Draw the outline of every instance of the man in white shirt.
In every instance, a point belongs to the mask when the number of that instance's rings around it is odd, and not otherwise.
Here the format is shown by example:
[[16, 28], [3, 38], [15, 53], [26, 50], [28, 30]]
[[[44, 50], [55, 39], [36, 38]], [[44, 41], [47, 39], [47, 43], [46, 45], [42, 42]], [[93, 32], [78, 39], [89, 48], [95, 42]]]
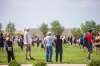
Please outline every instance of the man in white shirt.
[[[28, 26], [25, 30], [24, 35], [24, 44], [26, 48], [26, 60], [33, 59], [31, 55], [31, 47], [32, 41], [32, 37], [29, 31], [29, 30]], [[29, 52], [29, 57], [31, 58], [28, 58], [28, 54]]]

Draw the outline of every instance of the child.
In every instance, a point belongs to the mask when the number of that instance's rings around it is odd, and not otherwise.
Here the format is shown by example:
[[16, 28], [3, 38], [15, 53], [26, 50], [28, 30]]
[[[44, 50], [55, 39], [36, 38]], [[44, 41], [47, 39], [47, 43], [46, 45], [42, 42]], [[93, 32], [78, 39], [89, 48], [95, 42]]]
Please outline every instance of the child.
[[8, 63], [12, 60], [10, 59], [15, 60], [14, 54], [13, 51], [12, 41], [10, 39], [10, 35], [8, 34], [6, 38], [6, 51], [7, 51]]

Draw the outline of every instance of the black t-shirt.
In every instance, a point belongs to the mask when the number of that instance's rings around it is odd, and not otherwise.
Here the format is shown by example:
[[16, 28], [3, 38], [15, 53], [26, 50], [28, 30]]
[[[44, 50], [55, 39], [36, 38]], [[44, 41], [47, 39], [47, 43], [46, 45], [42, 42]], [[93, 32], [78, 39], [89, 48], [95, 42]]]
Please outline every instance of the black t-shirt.
[[62, 39], [56, 39], [55, 41], [56, 45], [56, 49], [60, 50], [61, 48], [62, 50]]
[[12, 47], [12, 41], [8, 40], [7, 39], [6, 43], [8, 47]]

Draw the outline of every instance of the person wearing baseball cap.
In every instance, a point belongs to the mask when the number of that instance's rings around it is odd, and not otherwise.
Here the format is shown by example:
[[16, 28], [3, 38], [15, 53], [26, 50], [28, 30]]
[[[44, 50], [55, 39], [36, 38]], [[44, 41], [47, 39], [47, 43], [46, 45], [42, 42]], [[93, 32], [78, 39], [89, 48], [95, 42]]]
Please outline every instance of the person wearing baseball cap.
[[46, 50], [46, 62], [52, 62], [52, 47], [53, 39], [51, 35], [51, 32], [48, 32], [46, 37], [44, 38], [44, 42]]
[[[27, 27], [24, 29], [25, 32], [24, 32], [24, 44], [26, 49], [26, 60], [30, 60], [30, 59], [33, 60], [32, 56], [31, 56], [31, 42], [32, 42], [32, 37], [29, 32], [30, 30], [29, 27]], [[29, 54], [29, 57], [28, 57]], [[30, 53], [28, 54], [28, 53]], [[30, 58], [29, 58], [30, 57]]]

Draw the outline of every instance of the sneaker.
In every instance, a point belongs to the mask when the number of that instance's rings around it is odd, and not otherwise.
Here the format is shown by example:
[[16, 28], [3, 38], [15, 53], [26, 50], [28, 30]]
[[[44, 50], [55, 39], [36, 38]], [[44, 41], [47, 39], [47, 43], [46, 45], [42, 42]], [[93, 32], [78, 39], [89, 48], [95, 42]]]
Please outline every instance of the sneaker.
[[34, 60], [36, 60], [32, 57], [29, 59]]

